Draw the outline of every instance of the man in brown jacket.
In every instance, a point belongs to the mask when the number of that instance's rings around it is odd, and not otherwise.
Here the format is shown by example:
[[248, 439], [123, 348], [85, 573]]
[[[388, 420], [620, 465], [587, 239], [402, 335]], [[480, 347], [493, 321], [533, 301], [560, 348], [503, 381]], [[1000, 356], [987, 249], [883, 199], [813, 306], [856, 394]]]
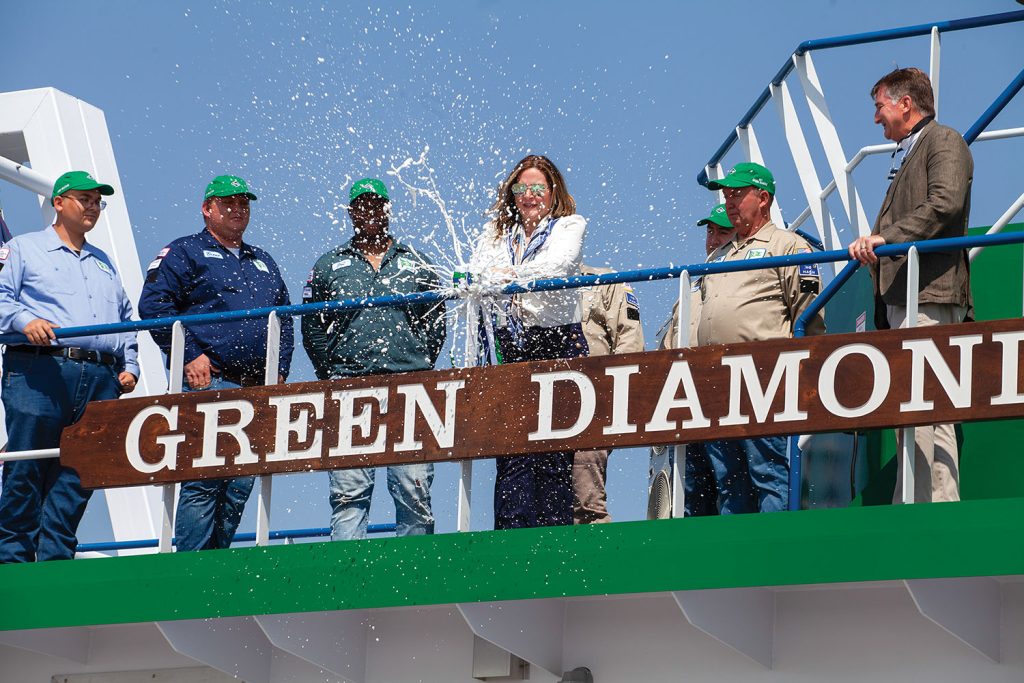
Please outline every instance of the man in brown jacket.
[[[889, 176], [890, 184], [871, 234], [854, 241], [849, 248], [850, 256], [871, 267], [875, 290], [875, 319], [878, 329], [906, 327], [907, 257], [878, 258], [873, 250], [884, 244], [966, 236], [973, 171], [973, 158], [961, 134], [934, 121], [933, 93], [928, 76], [915, 67], [893, 70], [877, 82], [871, 91], [875, 108], [874, 121], [883, 127], [884, 137], [898, 143]], [[920, 287], [917, 326], [961, 323], [972, 308], [967, 252], [961, 251], [920, 255]], [[959, 501], [958, 449], [953, 425], [947, 424], [916, 428], [915, 484], [914, 501]], [[902, 458], [893, 501], [902, 500]], [[897, 441], [902, 442], [902, 430], [897, 430]]]

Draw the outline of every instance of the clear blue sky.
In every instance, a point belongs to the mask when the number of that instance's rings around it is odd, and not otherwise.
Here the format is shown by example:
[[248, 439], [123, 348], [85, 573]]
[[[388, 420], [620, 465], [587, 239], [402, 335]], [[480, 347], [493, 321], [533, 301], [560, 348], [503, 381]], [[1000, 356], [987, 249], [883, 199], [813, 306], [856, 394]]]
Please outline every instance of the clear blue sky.
[[[528, 152], [545, 153], [559, 164], [589, 226], [586, 261], [619, 269], [700, 261], [704, 244], [693, 224], [713, 205], [713, 195], [696, 184], [696, 173], [797, 44], [806, 39], [1022, 9], [1012, 0], [928, 1], [647, 2], [634, 4], [593, 2], [535, 3], [490, 2], [307, 4], [252, 2], [109, 2], [91, 5], [59, 1], [46, 3], [8, 2], [0, 5], [4, 49], [0, 58], [0, 92], [53, 86], [101, 108], [107, 117], [142, 264], [173, 238], [199, 230], [201, 190], [214, 174], [242, 174], [260, 196], [246, 239], [271, 251], [279, 262], [296, 301], [315, 257], [348, 237], [350, 227], [341, 205], [353, 178], [384, 173], [428, 146], [433, 175], [457, 223], [471, 232], [481, 226], [494, 186], [512, 163]], [[1023, 66], [1024, 25], [1019, 24], [944, 36], [939, 118], [964, 131]], [[928, 66], [928, 38], [818, 53], [816, 63], [848, 156], [864, 145], [883, 143], [867, 93], [875, 79], [895, 66]], [[989, 225], [1022, 190], [1018, 176], [1003, 173], [1023, 142], [977, 144], [972, 225]], [[274, 497], [275, 528], [327, 525], [328, 505], [324, 475], [282, 477]], [[453, 252], [435, 205], [395, 190], [394, 233], [438, 256]], [[610, 468], [610, 506], [617, 519], [643, 518], [648, 460], [642, 451], [614, 454]], [[755, 125], [767, 160], [779, 179], [779, 203], [790, 220], [806, 205], [771, 104]], [[39, 228], [34, 198], [14, 187], [0, 184], [0, 199], [15, 234]], [[671, 304], [674, 283], [655, 283], [638, 287], [649, 345]], [[434, 490], [439, 532], [454, 529], [455, 465], [440, 466]], [[869, 218], [876, 213], [889, 160], [866, 161], [857, 180]], [[493, 463], [476, 465], [474, 528], [489, 528]], [[94, 503], [82, 532], [86, 541], [109, 534]], [[1022, 97], [996, 119], [995, 127], [1024, 126]], [[311, 366], [298, 348], [293, 380], [312, 379]], [[394, 518], [389, 500], [377, 497], [372, 522]], [[805, 132], [814, 129], [801, 102]]]

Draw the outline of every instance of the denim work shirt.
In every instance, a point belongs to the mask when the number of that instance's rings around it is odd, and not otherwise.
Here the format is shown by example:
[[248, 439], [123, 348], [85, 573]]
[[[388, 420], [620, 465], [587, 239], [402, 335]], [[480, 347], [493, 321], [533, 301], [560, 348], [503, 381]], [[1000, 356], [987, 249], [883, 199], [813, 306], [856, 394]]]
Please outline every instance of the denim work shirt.
[[[0, 248], [0, 334], [22, 332], [28, 323], [37, 318], [45, 320], [61, 328], [95, 325], [131, 321], [132, 307], [112, 261], [103, 251], [86, 242], [79, 255], [64, 243], [52, 226], [39, 231], [18, 236]], [[118, 371], [127, 371], [138, 377], [139, 371], [136, 332], [59, 339], [50, 345], [78, 347], [112, 354], [119, 360]]]
[[[263, 249], [242, 243], [238, 258], [206, 229], [196, 234], [177, 239], [163, 249], [149, 265], [139, 305], [140, 316], [144, 319], [223, 312], [286, 305], [290, 304], [288, 290], [273, 259]], [[225, 322], [185, 326], [185, 343], [184, 360], [186, 364], [203, 354], [207, 355], [214, 366], [227, 373], [263, 376], [265, 369], [267, 322], [265, 317]], [[287, 378], [293, 347], [293, 322], [291, 316], [282, 316], [281, 321], [279, 372]], [[150, 330], [153, 338], [169, 358], [171, 342], [171, 327]]]
[[[303, 343], [319, 379], [432, 369], [445, 342], [446, 328], [444, 318], [445, 306], [442, 302], [396, 307], [379, 307], [305, 315], [302, 320]], [[382, 259], [379, 271], [375, 270], [359, 249], [352, 246], [351, 241], [318, 258], [303, 293], [303, 303], [406, 294], [437, 290], [440, 281], [428, 260], [407, 246], [394, 241]]]

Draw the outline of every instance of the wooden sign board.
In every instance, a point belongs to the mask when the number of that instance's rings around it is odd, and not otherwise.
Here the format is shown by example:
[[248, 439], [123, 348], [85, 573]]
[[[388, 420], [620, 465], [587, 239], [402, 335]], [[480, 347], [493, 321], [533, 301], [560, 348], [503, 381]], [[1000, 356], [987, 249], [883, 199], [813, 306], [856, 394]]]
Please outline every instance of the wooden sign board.
[[275, 473], [445, 461], [551, 451], [662, 444], [1019, 417], [1024, 416], [1021, 351], [1024, 340], [1024, 319], [794, 339], [454, 370], [407, 373], [221, 391], [193, 392], [91, 403], [78, 423], [63, 430], [60, 461], [78, 471], [85, 487], [98, 488]]

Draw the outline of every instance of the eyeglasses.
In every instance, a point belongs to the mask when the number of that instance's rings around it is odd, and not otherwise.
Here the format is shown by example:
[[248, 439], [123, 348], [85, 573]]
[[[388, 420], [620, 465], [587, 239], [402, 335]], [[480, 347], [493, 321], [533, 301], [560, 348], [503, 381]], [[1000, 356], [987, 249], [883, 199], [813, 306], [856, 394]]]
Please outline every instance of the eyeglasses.
[[83, 199], [74, 195], [62, 195], [73, 199], [85, 209], [92, 207], [96, 207], [102, 212], [107, 206], [107, 201], [100, 199], [95, 199], [91, 198]]
[[512, 185], [511, 189], [513, 194], [517, 196], [525, 194], [528, 190], [533, 196], [540, 196], [544, 195], [548, 188], [548, 186], [540, 183], [528, 185], [524, 183], [517, 183]]

